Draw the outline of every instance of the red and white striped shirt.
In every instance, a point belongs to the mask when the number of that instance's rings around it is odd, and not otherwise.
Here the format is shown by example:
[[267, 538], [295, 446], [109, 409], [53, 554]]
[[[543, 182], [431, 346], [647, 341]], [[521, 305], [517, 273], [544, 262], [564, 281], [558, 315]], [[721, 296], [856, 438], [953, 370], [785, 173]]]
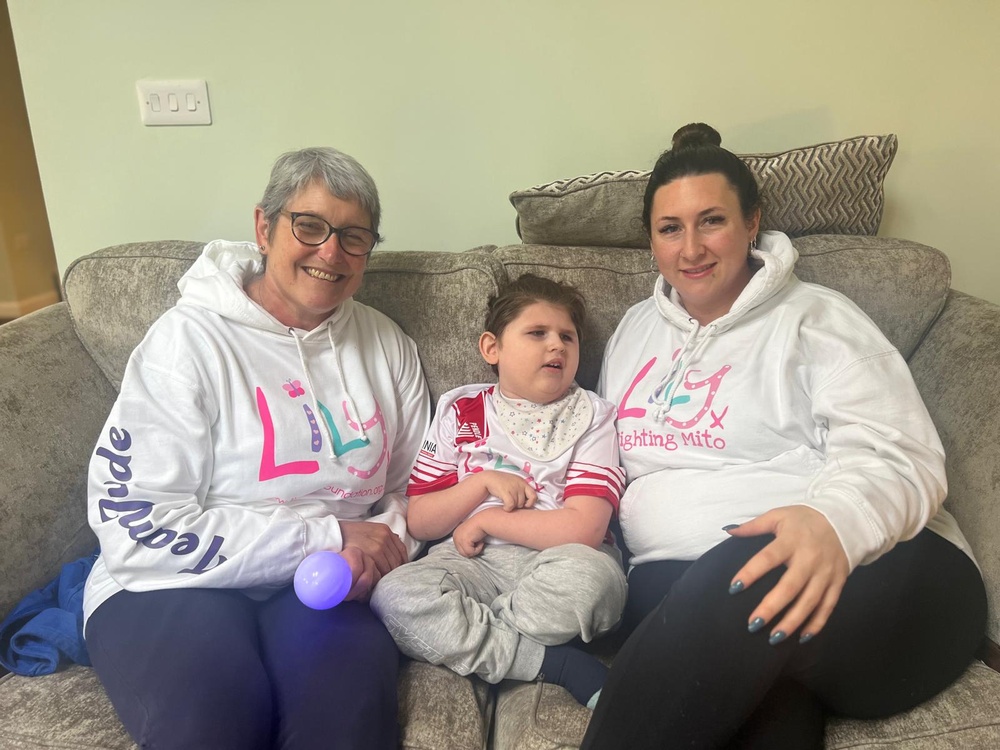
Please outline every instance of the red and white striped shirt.
[[[590, 496], [604, 498], [617, 510], [625, 482], [624, 470], [619, 466], [618, 442], [615, 427], [615, 405], [586, 390], [593, 407], [592, 423], [577, 440], [557, 457], [545, 461], [526, 454], [503, 429], [496, 414], [492, 393], [495, 385], [477, 384], [456, 388], [441, 396], [434, 418], [419, 452], [409, 480], [407, 495], [414, 496], [447, 489], [471, 474], [485, 470], [507, 471], [523, 477], [537, 491], [536, 510], [561, 509], [566, 498], [574, 496]], [[489, 496], [470, 515], [490, 507], [502, 507], [502, 501]]]

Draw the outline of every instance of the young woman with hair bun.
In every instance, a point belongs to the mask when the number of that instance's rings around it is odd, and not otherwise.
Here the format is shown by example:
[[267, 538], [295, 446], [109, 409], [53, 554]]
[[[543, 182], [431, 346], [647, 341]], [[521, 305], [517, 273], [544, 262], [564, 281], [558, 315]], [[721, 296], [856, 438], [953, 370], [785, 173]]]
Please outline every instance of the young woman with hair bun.
[[760, 195], [752, 174], [740, 158], [722, 147], [719, 133], [703, 123], [682, 127], [653, 169], [644, 198], [643, 221], [660, 274], [651, 297], [630, 309], [607, 345], [598, 392], [618, 405], [618, 433], [646, 435], [621, 453], [629, 484], [621, 502], [620, 524], [631, 555], [626, 628], [632, 631], [613, 663], [582, 748], [821, 748], [827, 713], [873, 719], [906, 710], [938, 693], [963, 673], [985, 632], [986, 594], [977, 566], [955, 520], [941, 507], [947, 493], [943, 447], [902, 356], [863, 312], [844, 295], [794, 277], [795, 249], [783, 233], [760, 230]]

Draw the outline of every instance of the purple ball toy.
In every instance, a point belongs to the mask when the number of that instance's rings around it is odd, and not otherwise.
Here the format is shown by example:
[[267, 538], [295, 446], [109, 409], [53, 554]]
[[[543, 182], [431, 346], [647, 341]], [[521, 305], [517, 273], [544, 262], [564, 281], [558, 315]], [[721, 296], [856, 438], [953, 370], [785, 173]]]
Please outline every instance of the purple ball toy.
[[319, 551], [308, 556], [299, 564], [294, 577], [294, 589], [301, 602], [312, 609], [321, 610], [329, 609], [339, 604], [347, 595], [352, 585], [352, 573], [349, 565], [341, 555], [331, 551]]

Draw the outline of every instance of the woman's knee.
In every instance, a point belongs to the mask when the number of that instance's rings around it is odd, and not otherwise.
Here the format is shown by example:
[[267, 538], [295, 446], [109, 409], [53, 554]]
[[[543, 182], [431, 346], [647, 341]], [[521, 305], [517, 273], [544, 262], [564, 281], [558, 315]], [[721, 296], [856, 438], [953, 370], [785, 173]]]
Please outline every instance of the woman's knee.
[[87, 646], [97, 673], [128, 731], [140, 744], [148, 742], [157, 747], [191, 747], [246, 748], [269, 747], [273, 708], [269, 679], [259, 654], [253, 605], [238, 593], [207, 590], [179, 590], [140, 593], [120, 592], [99, 607], [87, 624]]
[[157, 704], [147, 705], [146, 736], [160, 738], [150, 746], [183, 748], [204, 747], [239, 750], [270, 747], [276, 716], [270, 683], [264, 671], [233, 670], [238, 677], [220, 681], [199, 674], [195, 679], [203, 684], [202, 688], [194, 690], [191, 694], [162, 696]]
[[[385, 628], [364, 603], [351, 601], [322, 612], [285, 613], [279, 623], [276, 619], [264, 636], [267, 647], [267, 661], [280, 718], [278, 746], [291, 749], [333, 747], [358, 748], [391, 746], [397, 714], [397, 683], [400, 653]], [[372, 739], [380, 732], [388, 733], [384, 742]]]
[[657, 613], [656, 617], [665, 624], [673, 622], [676, 627], [683, 620], [684, 626], [706, 633], [720, 630], [720, 637], [726, 637], [738, 631], [745, 633], [750, 615], [764, 597], [774, 586], [784, 571], [783, 566], [770, 571], [750, 586], [736, 594], [730, 593], [730, 586], [736, 574], [750, 558], [770, 542], [770, 535], [743, 539], [731, 538], [711, 549], [690, 565], [671, 587], [669, 592], [653, 611]]

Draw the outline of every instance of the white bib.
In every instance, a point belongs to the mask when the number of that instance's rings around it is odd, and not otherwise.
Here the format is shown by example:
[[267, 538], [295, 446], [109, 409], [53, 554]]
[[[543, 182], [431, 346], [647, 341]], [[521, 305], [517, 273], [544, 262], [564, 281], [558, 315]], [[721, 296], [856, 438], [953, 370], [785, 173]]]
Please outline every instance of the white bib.
[[593, 419], [593, 405], [585, 392], [574, 383], [562, 398], [547, 404], [540, 404], [520, 399], [508, 399], [501, 394], [499, 384], [493, 391], [494, 403], [498, 419], [514, 443], [528, 454], [543, 460], [549, 460], [561, 454], [574, 444], [589, 427]]

